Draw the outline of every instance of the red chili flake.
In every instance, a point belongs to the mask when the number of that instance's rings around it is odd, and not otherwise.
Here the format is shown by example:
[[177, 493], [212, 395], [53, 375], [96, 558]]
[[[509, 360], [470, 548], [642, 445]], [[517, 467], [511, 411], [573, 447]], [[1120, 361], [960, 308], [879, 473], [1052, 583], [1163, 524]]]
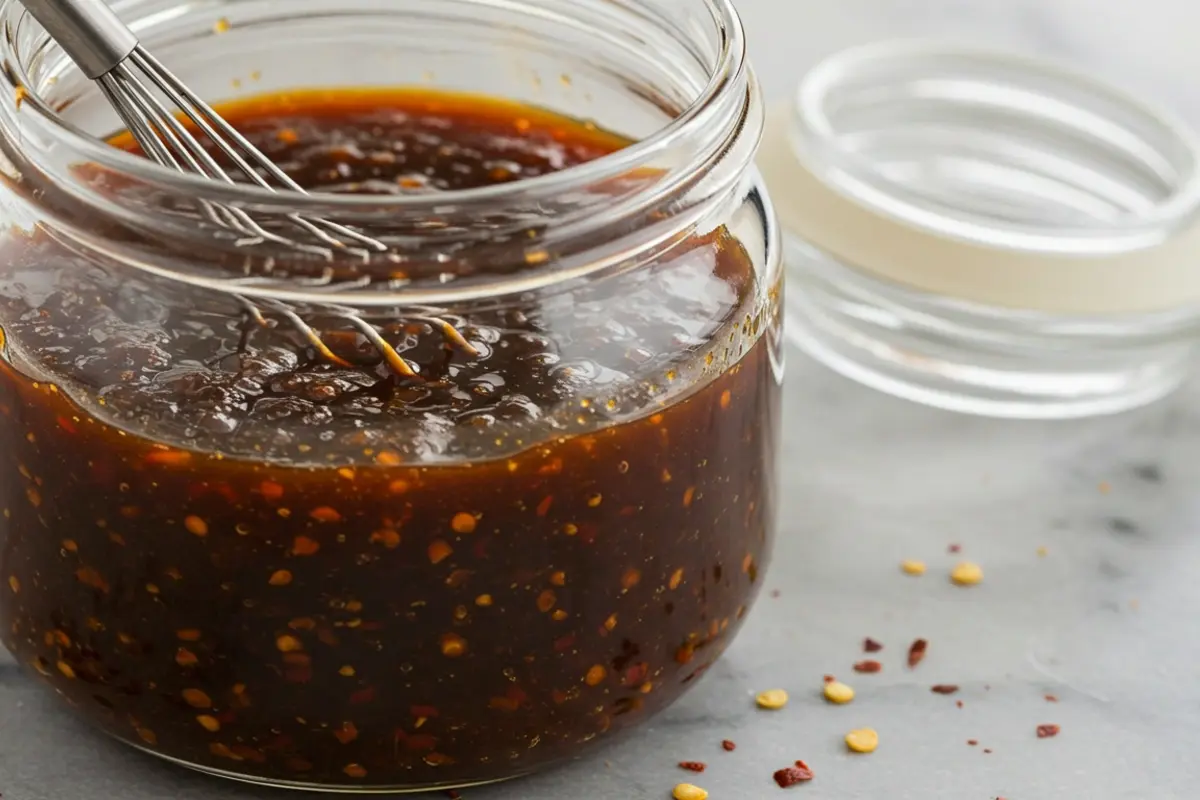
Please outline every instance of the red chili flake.
[[926, 640], [922, 639], [916, 639], [910, 647], [908, 654], [907, 663], [910, 668], [915, 668], [925, 657], [928, 644]]
[[880, 662], [873, 660], [866, 660], [856, 663], [853, 668], [855, 672], [867, 674], [872, 674], [881, 672], [883, 667]]
[[630, 689], [639, 686], [645, 682], [649, 672], [649, 664], [645, 662], [640, 662], [626, 669], [622, 681], [623, 685]]
[[1058, 735], [1061, 729], [1059, 725], [1055, 724], [1044, 724], [1037, 727], [1037, 736], [1039, 739], [1046, 738], [1050, 738]]
[[377, 693], [373, 687], [367, 687], [350, 694], [349, 699], [350, 704], [355, 705], [360, 705], [373, 702]]
[[948, 552], [954, 554], [960, 553], [962, 549], [961, 545], [957, 544], [950, 544], [948, 547]]
[[447, 790], [446, 797], [450, 800], [461, 800], [462, 796], [460, 793], [455, 790]]
[[727, 752], [733, 752], [737, 747], [736, 743], [730, 740], [722, 740], [722, 748]]
[[803, 782], [811, 781], [814, 776], [811, 770], [806, 765], [802, 766], [803, 761], [796, 761], [797, 766], [790, 767], [776, 771], [773, 776], [775, 781], [780, 788], [787, 788]]
[[56, 419], [57, 424], [66, 432], [73, 435], [77, 433], [77, 429], [71, 421], [62, 416], [58, 416]]
[[[985, 754], [992, 754], [993, 750], [988, 748], [984, 748], [982, 752]], [[1003, 798], [998, 798], [998, 800], [1003, 800]]]
[[931, 691], [936, 694], [949, 695], [957, 693], [960, 687], [956, 685], [946, 684], [939, 684], [931, 687]]
[[863, 646], [864, 652], [871, 653], [879, 652], [883, 649], [883, 645], [875, 640], [868, 637], [864, 639]]
[[707, 767], [706, 763], [691, 761], [683, 761], [685, 762], [680, 762], [678, 766], [682, 769], [697, 773], [703, 773]]
[[539, 504], [536, 509], [537, 517], [546, 517], [553, 503], [553, 496], [546, 496]]
[[955, 704], [956, 704], [956, 707], [960, 709], [964, 707], [964, 704], [962, 700], [957, 700]]
[[823, 675], [823, 680], [826, 684], [835, 682], [836, 678], [834, 675], [828, 674]]
[[431, 719], [439, 717], [439, 711], [436, 707], [425, 705], [414, 705], [410, 707], [410, 714], [417, 718], [424, 718]]
[[973, 747], [978, 745], [978, 740], [974, 739], [970, 739], [966, 741], [968, 745]]
[[1058, 697], [1052, 694], [1047, 694], [1043, 696], [1047, 702], [1054, 703], [1058, 703], [1059, 701]]

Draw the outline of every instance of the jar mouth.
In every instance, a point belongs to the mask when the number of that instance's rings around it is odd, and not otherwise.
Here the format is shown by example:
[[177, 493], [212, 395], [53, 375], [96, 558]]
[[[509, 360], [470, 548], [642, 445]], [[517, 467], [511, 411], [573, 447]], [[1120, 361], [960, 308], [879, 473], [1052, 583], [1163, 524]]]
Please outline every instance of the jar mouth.
[[[65, 62], [67, 56], [49, 39], [17, 0], [2, 0], [0, 20], [4, 32], [0, 47], [13, 90], [0, 99], [0, 115], [6, 112], [21, 125], [31, 125], [62, 144], [77, 161], [91, 163], [164, 190], [247, 207], [315, 213], [403, 210], [502, 203], [510, 199], [555, 195], [576, 186], [613, 179], [645, 166], [672, 162], [682, 144], [694, 150], [697, 132], [712, 130], [706, 149], [718, 151], [724, 147], [717, 118], [729, 115], [729, 100], [745, 93], [747, 64], [744, 30], [732, 0], [693, 0], [709, 15], [717, 48], [706, 68], [707, 80], [691, 100], [676, 110], [669, 122], [624, 148], [585, 163], [511, 183], [421, 195], [368, 196], [315, 192], [274, 191], [247, 184], [225, 184], [197, 175], [179, 172], [111, 146], [64, 116], [64, 108], [47, 100], [42, 90], [60, 79], [59, 74], [36, 76], [30, 65], [44, 66], [52, 57]], [[189, 10], [186, 4], [137, 17], [150, 0], [118, 0], [111, 5], [154, 53], [156, 30], [177, 20]], [[535, 15], [552, 24], [570, 24], [570, 14], [552, 9], [545, 0], [527, 0], [503, 4]], [[621, 0], [617, 4], [646, 20], [668, 25], [666, 14], [641, 13], [641, 0]], [[238, 9], [238, 0], [210, 3], [209, 15], [223, 11], [233, 17]], [[386, 6], [386, 13], [404, 15], [408, 6], [420, 6], [421, 1]], [[443, 0], [460, 5], [494, 6], [496, 0]], [[288, 18], [302, 12], [298, 0], [289, 3]], [[380, 3], [366, 3], [376, 13], [385, 13]], [[162, 59], [170, 69], [169, 56]]]
[[1200, 204], [1200, 140], [1182, 121], [1119, 90], [1053, 62], [932, 41], [892, 41], [851, 49], [827, 59], [808, 74], [794, 96], [788, 135], [793, 153], [829, 189], [878, 215], [938, 237], [1009, 252], [1094, 257], [1155, 248], [1195, 222]]

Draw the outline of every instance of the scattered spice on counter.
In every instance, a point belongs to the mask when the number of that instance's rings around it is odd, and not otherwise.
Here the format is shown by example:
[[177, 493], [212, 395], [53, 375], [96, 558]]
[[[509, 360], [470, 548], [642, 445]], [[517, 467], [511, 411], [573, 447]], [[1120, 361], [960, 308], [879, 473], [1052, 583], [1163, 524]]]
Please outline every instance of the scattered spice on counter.
[[735, 751], [737, 746], [736, 743], [730, 740], [722, 740], [722, 748], [727, 752], [731, 752]]
[[1112, 488], [1111, 484], [1107, 481], [1101, 481], [1098, 485], [1098, 490], [1103, 494], [1107, 494], [1111, 492]]
[[992, 754], [993, 750], [989, 748], [984, 748], [982, 752], [985, 754]]
[[1036, 552], [1039, 557], [1045, 557], [1049, 554], [1048, 548], [1044, 546], [1038, 547]]
[[824, 683], [831, 683], [836, 681], [836, 676], [829, 674], [824, 674], [823, 679]]
[[920, 576], [925, 574], [927, 568], [924, 562], [917, 560], [905, 560], [901, 562], [901, 570], [909, 575], [916, 576]]
[[856, 663], [853, 668], [855, 672], [866, 674], [873, 674], [881, 672], [883, 668], [882, 664], [878, 661], [872, 660], [865, 660]]
[[674, 800], [707, 800], [709, 794], [704, 789], [690, 784], [678, 784], [674, 789], [672, 793]]
[[978, 740], [974, 739], [967, 739], [967, 744], [972, 747], [974, 747], [978, 745]]
[[825, 699], [834, 704], [845, 704], [850, 702], [855, 698], [855, 693], [851, 686], [837, 681], [833, 681], [825, 684], [823, 692]]
[[781, 595], [781, 591], [777, 589], [771, 591], [769, 596], [773, 599], [778, 599]]
[[1046, 702], [1054, 703], [1058, 703], [1059, 701], [1058, 697], [1052, 694], [1047, 694], [1043, 696]]
[[787, 692], [781, 689], [770, 690], [765, 691], [757, 695], [756, 702], [759, 707], [768, 710], [780, 710], [786, 706], [789, 698]]
[[959, 586], [973, 586], [979, 584], [983, 579], [983, 571], [981, 566], [972, 562], [960, 562], [951, 571], [950, 578], [953, 583]]
[[909, 668], [914, 668], [919, 665], [926, 655], [928, 644], [925, 639], [917, 639], [911, 645], [908, 652], [907, 661]]
[[697, 773], [703, 773], [707, 767], [706, 763], [694, 761], [683, 761], [678, 764], [679, 767], [685, 770]]
[[1061, 729], [1059, 725], [1055, 724], [1043, 724], [1038, 726], [1036, 730], [1038, 739], [1057, 737]]
[[964, 706], [964, 702], [961, 700], [957, 700], [955, 704], [957, 708], [962, 709]]
[[782, 788], [788, 788], [800, 783], [811, 781], [814, 776], [813, 772], [803, 760], [796, 760], [795, 766], [789, 767], [776, 771], [773, 776], [776, 783]]
[[949, 695], [957, 693], [960, 687], [956, 685], [948, 684], [939, 684], [931, 687], [931, 691], [934, 693], [944, 695]]
[[947, 547], [948, 552], [952, 554], [959, 554], [962, 550], [961, 544], [953, 543]]
[[864, 639], [863, 646], [864, 652], [869, 653], [875, 653], [881, 651], [884, 645], [869, 637]]
[[868, 728], [852, 730], [844, 736], [846, 744], [850, 750], [856, 753], [868, 754], [874, 752], [877, 748], [879, 739], [878, 734], [875, 730]]

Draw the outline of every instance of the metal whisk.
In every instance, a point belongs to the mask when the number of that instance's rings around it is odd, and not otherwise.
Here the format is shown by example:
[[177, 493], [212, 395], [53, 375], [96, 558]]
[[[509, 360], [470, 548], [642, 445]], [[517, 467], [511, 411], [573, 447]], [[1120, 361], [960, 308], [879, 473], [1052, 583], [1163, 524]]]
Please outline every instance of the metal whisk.
[[[235, 181], [180, 119], [182, 114], [247, 180], [267, 190], [304, 193], [304, 189], [293, 180], [142, 47], [137, 37], [102, 0], [19, 0], [88, 77], [95, 81], [146, 155], [165, 167], [231, 184]], [[367, 260], [372, 253], [387, 253], [388, 247], [382, 241], [330, 220], [293, 213], [285, 215], [297, 236], [287, 236], [265, 228], [244, 210], [203, 200], [201, 210], [210, 222], [236, 233], [242, 246], [271, 242], [304, 253], [331, 259], [342, 254]], [[341, 309], [335, 314], [365, 334], [395, 372], [415, 377], [412, 369], [375, 328], [350, 311]], [[294, 326], [318, 352], [336, 363], [342, 363], [321, 340], [320, 335], [291, 310], [275, 302], [270, 308]], [[416, 318], [441, 331], [452, 345], [474, 355], [474, 350], [449, 323], [424, 309]], [[263, 313], [244, 296], [237, 295], [253, 320], [265, 325]], [[172, 111], [153, 89], [177, 107]]]

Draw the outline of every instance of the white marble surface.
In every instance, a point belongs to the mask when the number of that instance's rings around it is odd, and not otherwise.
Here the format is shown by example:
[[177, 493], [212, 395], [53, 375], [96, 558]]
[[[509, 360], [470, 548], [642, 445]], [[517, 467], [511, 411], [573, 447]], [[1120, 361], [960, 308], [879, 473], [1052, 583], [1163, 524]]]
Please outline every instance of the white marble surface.
[[[787, 395], [785, 502], [779, 545], [768, 582], [781, 596], [763, 598], [731, 652], [690, 695], [653, 723], [592, 759], [507, 786], [463, 792], [466, 800], [549, 800], [553, 798], [667, 798], [674, 783], [687, 779], [706, 787], [714, 800], [788, 797], [771, 782], [771, 772], [802, 757], [815, 768], [817, 780], [788, 791], [810, 800], [1080, 800], [1165, 800], [1200, 797], [1200, 649], [1195, 634], [1200, 595], [1200, 387], [1193, 386], [1165, 403], [1124, 417], [1062, 424], [1023, 424], [962, 417], [908, 405], [851, 384], [793, 353]], [[1200, 108], [1190, 96], [1200, 5], [1181, 0], [836, 0], [741, 0], [759, 69], [771, 95], [781, 96], [802, 69], [833, 48], [890, 34], [952, 34], [1069, 57], [1200, 119]], [[0, 792], [5, 800], [248, 800], [282, 795], [202, 778], [135, 755], [74, 723], [0, 656]], [[951, 541], [986, 567], [986, 581], [973, 589], [953, 588], [946, 579]], [[850, 670], [865, 635], [885, 642], [883, 674], [857, 677]], [[829, 707], [819, 697], [822, 673], [851, 678], [859, 697], [847, 707]], [[878, 728], [883, 744], [872, 756], [850, 756], [840, 742], [845, 731], [862, 725]], [[794, 696], [787, 710], [771, 714], [754, 709], [754, 691], [785, 686]], [[903, 667], [903, 652], [916, 636], [930, 640], [929, 658], [914, 672]], [[932, 569], [923, 579], [903, 576], [896, 566], [902, 558], [925, 558]], [[934, 683], [959, 683], [964, 707], [928, 691]], [[706, 774], [692, 777], [673, 766], [683, 759], [709, 762]], [[1063, 726], [1058, 738], [1037, 740], [1034, 728], [1044, 722]], [[720, 751], [724, 737], [739, 742], [735, 754]]]

